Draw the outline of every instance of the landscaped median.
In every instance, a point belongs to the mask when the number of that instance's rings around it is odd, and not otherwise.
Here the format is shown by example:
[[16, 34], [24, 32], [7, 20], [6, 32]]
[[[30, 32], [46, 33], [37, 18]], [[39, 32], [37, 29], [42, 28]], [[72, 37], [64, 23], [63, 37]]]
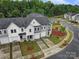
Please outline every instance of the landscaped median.
[[49, 39], [56, 45], [57, 44], [61, 47], [63, 47], [67, 45], [71, 40], [72, 39], [72, 35], [73, 33], [71, 31], [66, 29], [66, 31], [65, 29], [66, 35], [64, 36], [59, 37], [57, 36], [50, 36]]
[[64, 27], [58, 22], [56, 23], [54, 23], [52, 27], [52, 31], [50, 36], [49, 39], [50, 40], [56, 45], [57, 44], [63, 40], [67, 35], [65, 27]]

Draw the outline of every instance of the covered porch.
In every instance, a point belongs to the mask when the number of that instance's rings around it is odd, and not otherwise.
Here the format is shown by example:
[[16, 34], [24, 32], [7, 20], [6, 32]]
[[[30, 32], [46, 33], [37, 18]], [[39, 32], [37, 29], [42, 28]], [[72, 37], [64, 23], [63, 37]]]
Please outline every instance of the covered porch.
[[26, 33], [20, 33], [19, 36], [21, 41], [27, 40], [26, 39]]

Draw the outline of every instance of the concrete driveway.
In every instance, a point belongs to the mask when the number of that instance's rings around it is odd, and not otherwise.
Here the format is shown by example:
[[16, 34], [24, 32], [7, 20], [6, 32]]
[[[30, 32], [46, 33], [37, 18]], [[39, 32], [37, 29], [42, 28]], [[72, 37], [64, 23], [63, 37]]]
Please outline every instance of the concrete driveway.
[[54, 46], [54, 43], [47, 38], [43, 38], [43, 41], [50, 47]]
[[39, 46], [41, 49], [42, 50], [43, 50], [48, 48], [41, 39], [37, 41], [36, 41]]

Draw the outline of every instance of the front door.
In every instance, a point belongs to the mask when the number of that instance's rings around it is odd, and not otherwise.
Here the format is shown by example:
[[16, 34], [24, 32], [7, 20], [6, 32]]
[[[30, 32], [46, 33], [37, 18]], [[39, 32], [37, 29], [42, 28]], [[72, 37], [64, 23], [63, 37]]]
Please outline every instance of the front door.
[[23, 39], [23, 36], [21, 34], [20, 39]]

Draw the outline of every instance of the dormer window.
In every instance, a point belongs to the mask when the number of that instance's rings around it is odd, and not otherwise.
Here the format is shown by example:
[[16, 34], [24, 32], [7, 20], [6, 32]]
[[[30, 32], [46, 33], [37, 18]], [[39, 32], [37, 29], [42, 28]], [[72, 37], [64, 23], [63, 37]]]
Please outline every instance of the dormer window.
[[0, 33], [1, 34], [2, 34], [1, 30]]
[[11, 30], [11, 33], [13, 33], [13, 30]]
[[39, 27], [38, 30], [39, 32]]
[[33, 24], [35, 23], [34, 21]]
[[36, 28], [33, 29], [36, 31]]
[[16, 33], [16, 29], [14, 29], [14, 33]]
[[43, 27], [40, 28], [43, 29]]
[[29, 32], [31, 32], [31, 29], [29, 29]]
[[45, 30], [45, 27], [44, 28]]
[[12, 33], [16, 33], [16, 29], [12, 29], [11, 32]]
[[6, 30], [4, 30], [5, 35], [6, 34]]
[[22, 27], [21, 29], [22, 33], [24, 30]]

